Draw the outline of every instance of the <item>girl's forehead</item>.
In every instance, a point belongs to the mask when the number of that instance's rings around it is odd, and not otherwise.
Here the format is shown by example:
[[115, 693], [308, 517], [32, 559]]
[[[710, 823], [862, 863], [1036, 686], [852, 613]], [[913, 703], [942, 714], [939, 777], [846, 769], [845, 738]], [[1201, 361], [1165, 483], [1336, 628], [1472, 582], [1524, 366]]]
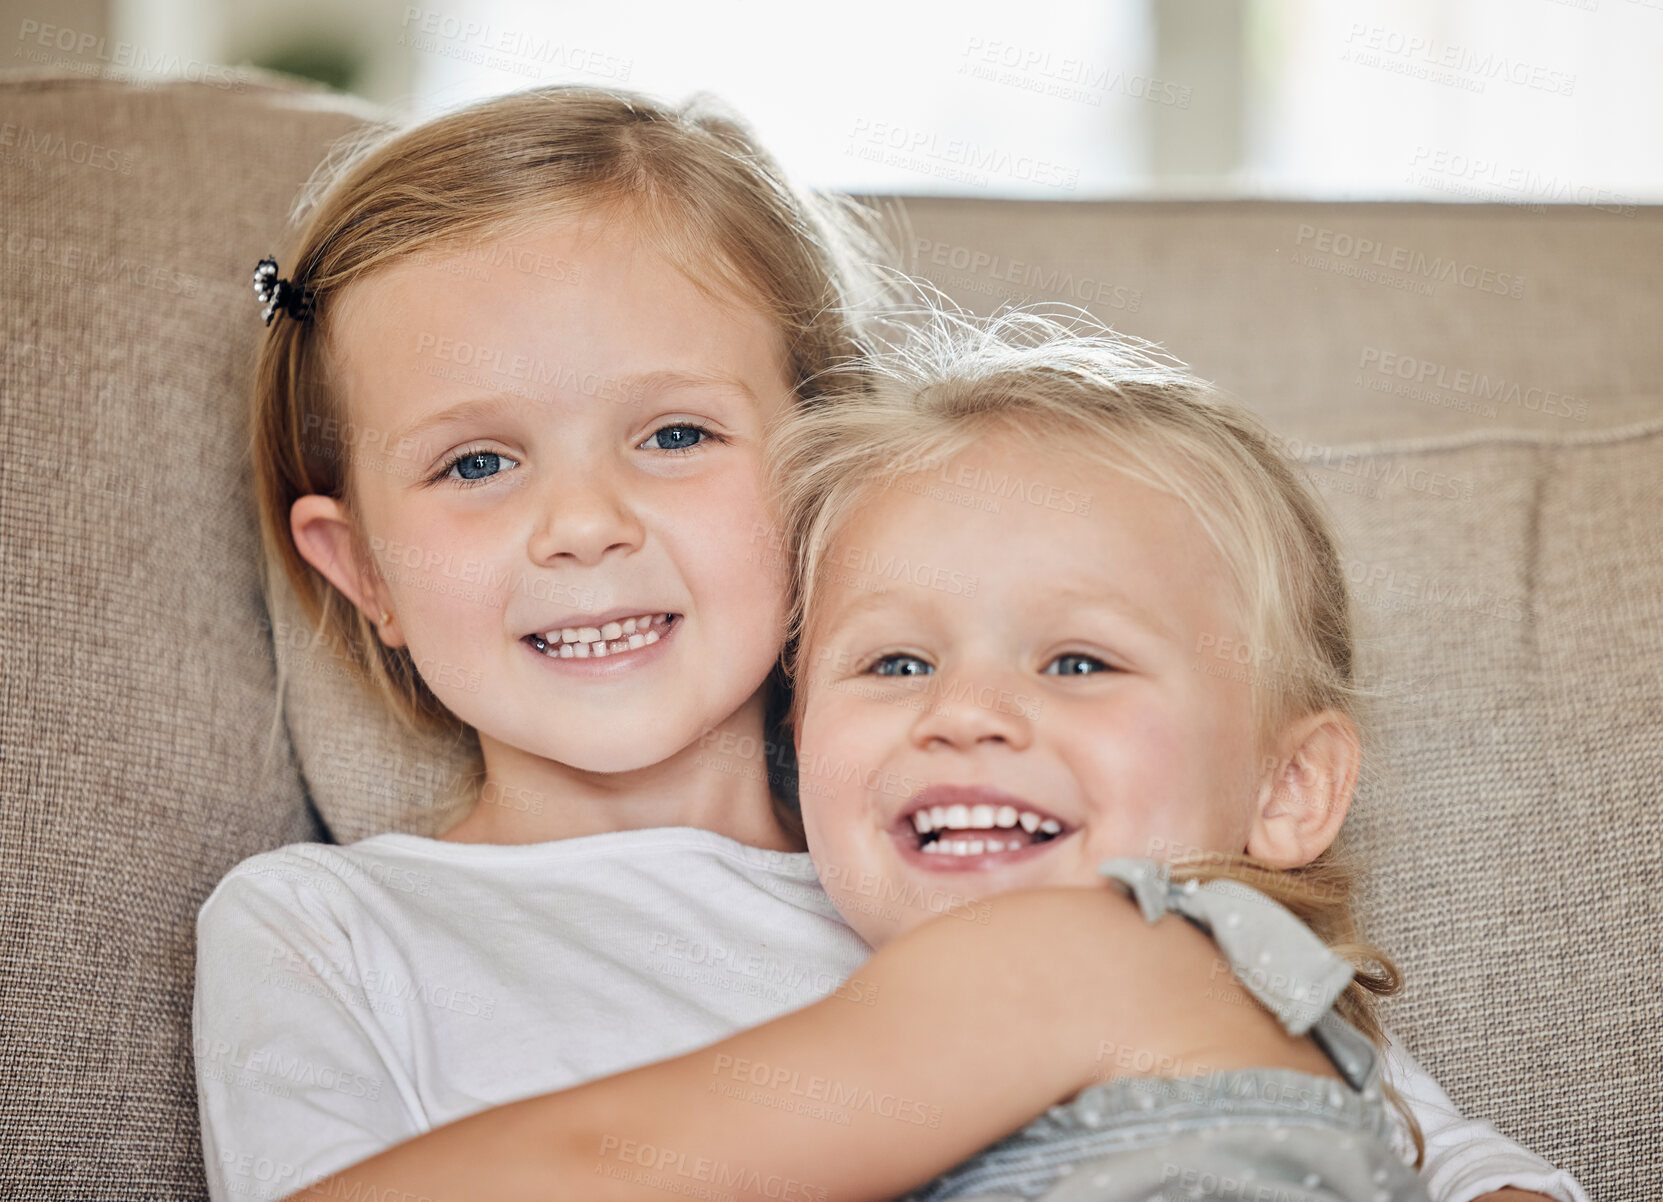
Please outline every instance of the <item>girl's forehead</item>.
[[333, 310], [330, 357], [353, 402], [376, 408], [378, 394], [390, 391], [407, 408], [412, 386], [423, 392], [466, 390], [515, 395], [532, 393], [552, 381], [614, 379], [657, 372], [749, 378], [757, 390], [778, 391], [788, 363], [781, 331], [765, 315], [734, 300], [723, 300], [693, 281], [674, 263], [633, 240], [630, 230], [559, 224], [490, 241], [440, 247], [395, 261], [343, 290]]
[[897, 599], [968, 610], [980, 600], [1046, 608], [1065, 597], [1084, 603], [1096, 596], [1144, 619], [1142, 624], [1188, 642], [1205, 633], [1221, 638], [1238, 634], [1239, 609], [1234, 570], [1185, 499], [1115, 464], [1037, 442], [991, 439], [863, 492], [847, 505], [833, 535], [814, 552], [806, 609], [813, 638], [823, 637], [852, 603], [883, 590]]
[[979, 444], [863, 489], [846, 505], [835, 532], [822, 549], [823, 559], [843, 563], [877, 550], [978, 564], [987, 569], [1066, 565], [1127, 567], [1134, 563], [1163, 564], [1166, 575], [1200, 579], [1216, 567], [1216, 554], [1206, 531], [1185, 500], [1126, 469], [1073, 454], [1054, 454], [1044, 446]]

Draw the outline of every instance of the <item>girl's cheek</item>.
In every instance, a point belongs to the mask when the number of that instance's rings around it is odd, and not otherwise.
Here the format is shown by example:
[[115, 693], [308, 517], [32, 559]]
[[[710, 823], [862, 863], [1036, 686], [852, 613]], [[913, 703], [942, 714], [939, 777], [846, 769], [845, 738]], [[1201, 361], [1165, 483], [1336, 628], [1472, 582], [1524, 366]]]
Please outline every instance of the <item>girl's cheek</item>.
[[1154, 707], [1142, 704], [1082, 716], [1072, 725], [1068, 741], [1073, 749], [1074, 773], [1085, 795], [1113, 813], [1101, 815], [1110, 828], [1141, 840], [1145, 835], [1187, 821], [1186, 813], [1194, 805], [1188, 775], [1198, 749], [1186, 743], [1169, 719]]

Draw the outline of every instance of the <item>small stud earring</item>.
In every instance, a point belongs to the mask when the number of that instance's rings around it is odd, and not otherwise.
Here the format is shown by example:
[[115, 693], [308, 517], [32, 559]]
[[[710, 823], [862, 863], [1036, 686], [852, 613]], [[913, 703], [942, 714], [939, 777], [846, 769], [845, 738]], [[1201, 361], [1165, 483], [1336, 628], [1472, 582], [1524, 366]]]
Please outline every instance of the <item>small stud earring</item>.
[[382, 611], [380, 619], [380, 625], [384, 626], [391, 621], [392, 615], [386, 611]]

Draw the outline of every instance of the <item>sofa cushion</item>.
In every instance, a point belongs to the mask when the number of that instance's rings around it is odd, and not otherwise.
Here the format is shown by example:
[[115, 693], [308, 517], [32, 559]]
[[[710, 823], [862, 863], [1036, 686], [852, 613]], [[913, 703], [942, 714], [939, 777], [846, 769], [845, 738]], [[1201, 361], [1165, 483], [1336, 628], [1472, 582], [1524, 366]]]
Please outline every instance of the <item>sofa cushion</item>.
[[1658, 963], [1658, 895], [1663, 875], [1663, 419], [1626, 429], [1565, 436], [1515, 434], [1305, 451], [1308, 467], [1338, 520], [1358, 617], [1361, 675], [1373, 691], [1366, 717], [1375, 765], [1348, 821], [1347, 841], [1368, 869], [1360, 905], [1366, 933], [1399, 962], [1408, 986], [1385, 1010], [1387, 1021], [1460, 1106], [1576, 1174], [1593, 1198], [1640, 1198], [1654, 1189], [1639, 1166], [1655, 1161], [1663, 998], [1636, 969]]
[[138, 87], [97, 80], [12, 77], [0, 83], [0, 327], [3, 331], [0, 503], [0, 681], [0, 913], [5, 914], [0, 980], [7, 1022], [0, 1024], [0, 1192], [44, 1199], [204, 1197], [190, 1038], [196, 909], [229, 867], [262, 849], [324, 836], [308, 805], [279, 712], [246, 455], [248, 391], [259, 318], [250, 280], [254, 262], [272, 249], [297, 190], [331, 142], [360, 119], [307, 93], [240, 76], [234, 89], [197, 85]]

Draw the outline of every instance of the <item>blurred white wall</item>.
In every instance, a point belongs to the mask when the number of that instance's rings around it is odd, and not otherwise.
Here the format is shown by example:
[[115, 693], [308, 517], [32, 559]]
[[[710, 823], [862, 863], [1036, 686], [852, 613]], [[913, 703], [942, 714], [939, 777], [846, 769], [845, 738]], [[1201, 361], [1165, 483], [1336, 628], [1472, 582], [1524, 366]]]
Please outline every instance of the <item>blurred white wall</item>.
[[1663, 197], [1663, 0], [1075, 0], [1026, 5], [1015, 0], [849, 0], [811, 6], [750, 0], [644, 0], [608, 5], [555, 0], [0, 0], [0, 34], [13, 42], [5, 66], [188, 74], [206, 64], [256, 62], [314, 74], [419, 116], [499, 92], [559, 81], [634, 88], [672, 99], [710, 90], [741, 112], [796, 175], [814, 185], [851, 191], [1057, 198], [1247, 196], [1589, 204], [1616, 211]]

